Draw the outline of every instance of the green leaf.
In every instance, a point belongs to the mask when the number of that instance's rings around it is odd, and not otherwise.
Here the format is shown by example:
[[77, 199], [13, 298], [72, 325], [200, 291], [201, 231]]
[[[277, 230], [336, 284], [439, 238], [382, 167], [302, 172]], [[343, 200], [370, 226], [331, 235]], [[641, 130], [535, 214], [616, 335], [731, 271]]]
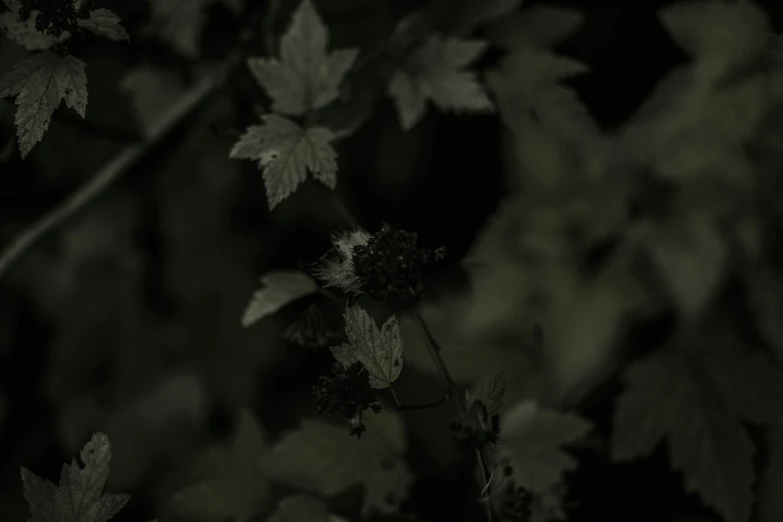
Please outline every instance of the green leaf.
[[550, 48], [570, 38], [584, 22], [584, 15], [580, 11], [555, 5], [541, 5], [528, 8], [521, 12], [509, 13], [488, 26], [486, 30], [489, 41], [495, 45], [511, 49], [523, 46], [529, 46], [541, 48]]
[[480, 382], [472, 395], [483, 404], [489, 416], [499, 413], [503, 404], [503, 398], [506, 392], [506, 388], [508, 380], [508, 374], [502, 371], [495, 374], [490, 378]]
[[0, 97], [16, 96], [17, 111], [15, 121], [21, 154], [23, 158], [30, 152], [34, 145], [41, 140], [50, 123], [51, 117], [62, 99], [83, 118], [85, 117], [88, 97], [84, 62], [72, 56], [61, 57], [45, 50], [15, 64], [13, 70], [5, 75], [0, 81]]
[[319, 499], [312, 496], [300, 494], [287, 496], [279, 501], [276, 511], [268, 518], [267, 522], [348, 522], [340, 517], [329, 513], [328, 507]]
[[[683, 473], [686, 490], [698, 493], [706, 504], [716, 509], [729, 522], [747, 522], [753, 503], [753, 444], [741, 423], [743, 419], [759, 424], [767, 423], [778, 416], [783, 394], [783, 374], [768, 364], [764, 358], [746, 353], [737, 338], [731, 337], [728, 328], [715, 323], [703, 331], [679, 338], [670, 351], [662, 351], [633, 364], [625, 372], [626, 389], [620, 396], [615, 412], [612, 451], [614, 460], [625, 461], [650, 454], [660, 442], [667, 440], [672, 467]], [[699, 350], [692, 348], [703, 344], [704, 348]]]
[[522, 5], [523, 0], [467, 0], [469, 1], [459, 3], [461, 11], [457, 17], [459, 21], [453, 31], [456, 34], [470, 33], [473, 28], [489, 23], [502, 17], [506, 17], [510, 15]]
[[328, 129], [321, 127], [303, 129], [292, 121], [277, 115], [265, 115], [263, 119], [264, 125], [250, 126], [229, 153], [231, 158], [256, 160], [262, 170], [270, 209], [272, 209], [294, 192], [305, 179], [308, 169], [316, 179], [333, 190], [336, 186], [337, 154], [330, 144], [333, 135]]
[[128, 32], [122, 27], [120, 17], [109, 9], [102, 8], [100, 9], [91, 10], [88, 18], [78, 20], [79, 26], [96, 34], [114, 41], [128, 41], [129, 37]]
[[[390, 317], [379, 330], [375, 322], [366, 311], [357, 305], [346, 307], [344, 315], [346, 324], [345, 331], [351, 344], [357, 352], [357, 358], [367, 370], [369, 375], [370, 386], [375, 389], [383, 389], [389, 387], [400, 375], [403, 365], [403, 344], [400, 334], [398, 322], [395, 316]], [[342, 357], [346, 352], [341, 352]]]
[[328, 54], [328, 29], [323, 23], [315, 9], [311, 0], [303, 0], [295, 12], [290, 25], [280, 41], [281, 55], [280, 60], [273, 59], [251, 58], [247, 61], [250, 71], [273, 101], [272, 111], [291, 116], [300, 116], [328, 105], [338, 97], [340, 84], [358, 55], [358, 51], [353, 49], [339, 50]]
[[690, 320], [695, 320], [718, 290], [726, 272], [729, 253], [728, 248], [710, 217], [700, 214], [691, 214], [683, 219], [673, 220], [664, 227], [648, 237], [645, 243], [651, 258], [658, 269], [671, 295], [684, 317]]
[[267, 448], [263, 430], [253, 415], [247, 411], [243, 411], [231, 444], [227, 447], [217, 446], [208, 451], [197, 464], [195, 472], [200, 476], [195, 481], [178, 491], [172, 498], [166, 509], [167, 514], [180, 518], [205, 522], [222, 522], [229, 518], [237, 522], [246, 522], [252, 519], [265, 509], [269, 500], [269, 486], [260, 468], [261, 459]]
[[71, 37], [70, 33], [66, 31], [58, 38], [41, 32], [36, 29], [35, 25], [38, 14], [37, 10], [32, 11], [27, 21], [23, 21], [19, 18], [20, 0], [5, 0], [4, 2], [9, 9], [0, 15], [0, 27], [5, 36], [24, 48], [29, 51], [42, 51], [47, 49], [57, 43], [63, 42]]
[[696, 60], [697, 75], [707, 81], [715, 80], [730, 69], [750, 62], [764, 49], [773, 34], [766, 13], [753, 3], [747, 0], [696, 0], [676, 4], [663, 8], [659, 13], [659, 19], [674, 41]]
[[343, 367], [347, 368], [359, 360], [359, 352], [356, 347], [349, 343], [342, 343], [341, 345], [330, 347], [330, 350], [333, 356]]
[[499, 67], [487, 73], [486, 82], [497, 98], [498, 107], [504, 123], [513, 131], [520, 131], [519, 124], [533, 117], [543, 127], [553, 130], [560, 136], [571, 141], [581, 142], [598, 134], [598, 130], [589, 113], [588, 109], [583, 105], [574, 91], [560, 84], [559, 81], [587, 72], [587, 67], [583, 64], [571, 59], [555, 55], [548, 50], [529, 47], [517, 47], [501, 63]]
[[25, 498], [29, 504], [33, 522], [107, 522], [123, 508], [130, 498], [128, 494], [101, 494], [108, 476], [111, 457], [111, 450], [108, 438], [105, 434], [95, 433], [81, 451], [80, 456], [84, 464], [83, 469], [76, 461], [62, 466], [59, 486], [38, 477], [27, 469], [22, 468], [22, 477]]
[[548, 493], [560, 481], [562, 474], [566, 471], [575, 469], [577, 465], [575, 459], [563, 451], [561, 447], [575, 442], [589, 432], [592, 428], [589, 422], [574, 415], [539, 408], [534, 401], [524, 401], [513, 406], [501, 420], [499, 442], [509, 453], [514, 469], [514, 476], [518, 483], [535, 493], [543, 494]]
[[270, 479], [300, 490], [331, 497], [353, 486], [361, 485], [366, 493], [362, 511], [369, 512], [384, 505], [383, 499], [390, 493], [394, 495], [396, 505], [406, 499], [412, 478], [402, 457], [406, 449], [406, 441], [401, 418], [397, 413], [384, 412], [373, 416], [366, 421], [367, 431], [359, 440], [348, 435], [346, 427], [319, 420], [304, 419], [298, 429], [285, 433], [263, 459], [262, 468]]
[[415, 51], [406, 66], [392, 77], [388, 91], [395, 104], [402, 127], [409, 131], [425, 114], [428, 99], [441, 111], [445, 112], [486, 114], [494, 111], [494, 107], [475, 73], [463, 69], [481, 55], [488, 45], [484, 42], [477, 40], [461, 40], [433, 35], [422, 47]]
[[255, 292], [242, 317], [242, 326], [247, 327], [263, 318], [273, 314], [283, 307], [294, 301], [318, 291], [318, 285], [310, 276], [301, 271], [280, 270], [267, 273], [261, 277], [261, 288]]

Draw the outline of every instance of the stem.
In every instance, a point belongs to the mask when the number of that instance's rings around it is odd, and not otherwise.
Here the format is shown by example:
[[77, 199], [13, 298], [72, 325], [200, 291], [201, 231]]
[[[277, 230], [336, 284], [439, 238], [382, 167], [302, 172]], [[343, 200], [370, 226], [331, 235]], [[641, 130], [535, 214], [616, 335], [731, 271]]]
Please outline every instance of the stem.
[[389, 389], [390, 391], [394, 401], [398, 409], [403, 407], [393, 387], [390, 384]]
[[61, 204], [48, 212], [27, 227], [0, 255], [0, 277], [34, 244], [48, 233], [70, 217], [101, 193], [141, 158], [158, 142], [164, 137], [208, 96], [221, 79], [218, 75], [205, 78], [183, 95], [175, 105], [155, 122], [146, 141], [132, 144], [127, 147], [111, 160], [91, 179], [79, 188]]

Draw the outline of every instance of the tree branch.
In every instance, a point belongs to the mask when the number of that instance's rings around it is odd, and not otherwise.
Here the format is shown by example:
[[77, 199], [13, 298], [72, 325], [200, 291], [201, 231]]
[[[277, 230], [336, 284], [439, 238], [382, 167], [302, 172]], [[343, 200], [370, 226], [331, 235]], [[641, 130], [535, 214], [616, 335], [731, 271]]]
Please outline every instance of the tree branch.
[[222, 79], [221, 73], [203, 79], [181, 97], [179, 101], [160, 117], [153, 125], [148, 138], [144, 141], [130, 145], [113, 158], [89, 181], [74, 192], [69, 198], [34, 222], [23, 231], [0, 256], [0, 277], [34, 244], [48, 233], [73, 215], [108, 187], [175, 127], [183, 119], [199, 105]]

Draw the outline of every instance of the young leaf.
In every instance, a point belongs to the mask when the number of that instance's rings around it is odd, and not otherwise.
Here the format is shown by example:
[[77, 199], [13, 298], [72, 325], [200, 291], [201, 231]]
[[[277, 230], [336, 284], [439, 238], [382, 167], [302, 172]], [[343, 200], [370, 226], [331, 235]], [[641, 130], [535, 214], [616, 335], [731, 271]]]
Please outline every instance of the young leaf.
[[705, 503], [715, 508], [729, 522], [748, 522], [753, 502], [753, 444], [740, 421], [744, 419], [756, 423], [767, 423], [777, 416], [782, 394], [783, 376], [761, 358], [745, 353], [739, 345], [726, 342], [726, 330], [711, 333], [704, 349], [694, 353], [686, 346], [680, 346], [678, 351], [659, 352], [630, 366], [625, 375], [626, 389], [620, 396], [615, 412], [612, 451], [614, 460], [624, 461], [650, 454], [661, 441], [667, 440], [672, 467], [683, 473], [686, 489], [699, 494]]
[[591, 430], [591, 423], [572, 414], [540, 409], [534, 401], [524, 401], [512, 407], [501, 420], [499, 442], [509, 453], [514, 469], [514, 478], [524, 487], [535, 493], [542, 494], [548, 493], [560, 480], [563, 473], [576, 468], [577, 462], [560, 448], [575, 442]]
[[315, 281], [305, 273], [300, 271], [282, 270], [268, 273], [261, 277], [261, 288], [255, 292], [242, 317], [242, 326], [247, 327], [263, 318], [276, 312], [283, 307], [292, 302], [317, 291], [318, 287]]
[[89, 17], [78, 20], [78, 25], [98, 35], [114, 41], [129, 41], [129, 36], [126, 30], [122, 27], [120, 17], [113, 12], [105, 8], [101, 8], [90, 11]]
[[587, 109], [580, 101], [574, 91], [559, 84], [559, 81], [587, 72], [587, 68], [584, 64], [568, 58], [554, 55], [548, 50], [531, 47], [518, 47], [504, 59], [498, 68], [487, 73], [486, 79], [488, 87], [495, 93], [501, 117], [506, 125], [513, 131], [519, 131], [518, 122], [534, 116], [541, 126], [557, 131], [560, 136], [570, 140], [580, 142], [596, 134], [598, 130]]
[[84, 62], [72, 56], [61, 57], [45, 50], [15, 64], [13, 70], [5, 75], [0, 81], [0, 97], [17, 96], [16, 100], [17, 108], [15, 122], [21, 154], [23, 159], [42, 138], [49, 125], [51, 117], [62, 99], [82, 117], [85, 118], [88, 96]]
[[489, 416], [499, 413], [503, 404], [503, 398], [505, 394], [508, 380], [508, 375], [504, 370], [493, 375], [491, 378], [483, 380], [477, 387], [474, 394], [475, 398], [483, 404]]
[[[361, 485], [366, 493], [362, 511], [368, 512], [381, 503], [378, 501], [391, 492], [399, 503], [407, 498], [410, 475], [402, 455], [407, 447], [401, 417], [395, 413], [380, 413], [367, 420], [368, 430], [360, 440], [346, 435], [345, 427], [320, 420], [303, 420], [300, 428], [286, 433], [263, 458], [261, 468], [269, 478], [290, 487], [328, 497], [333, 496], [355, 485]], [[409, 477], [407, 481], [400, 477]]]
[[366, 311], [357, 305], [347, 307], [344, 316], [346, 323], [345, 331], [351, 344], [357, 351], [357, 358], [367, 370], [369, 374], [370, 386], [376, 389], [383, 389], [389, 387], [400, 375], [403, 364], [403, 345], [396, 316], [390, 317], [379, 330], [376, 324]]
[[730, 1], [720, 0], [693, 0], [668, 6], [659, 11], [659, 19], [674, 41], [683, 49], [696, 59], [698, 71], [705, 80], [716, 79], [731, 68], [752, 61], [767, 44], [772, 34], [768, 18], [765, 12], [752, 2], [745, 0]]
[[439, 110], [444, 111], [472, 113], [491, 113], [495, 108], [474, 73], [463, 69], [481, 55], [487, 46], [485, 42], [477, 40], [460, 40], [452, 38], [445, 39], [435, 34], [414, 53], [407, 65], [393, 76], [388, 89], [389, 94], [395, 103], [402, 127], [406, 130], [412, 129], [425, 114], [427, 100], [431, 101]]
[[95, 433], [81, 451], [80, 456], [85, 465], [82, 469], [75, 461], [62, 467], [59, 486], [47, 480], [42, 479], [23, 467], [22, 478], [24, 489], [24, 495], [30, 506], [33, 522], [107, 522], [123, 508], [130, 498], [128, 494], [101, 494], [108, 476], [111, 453], [108, 437], [101, 433]]
[[303, 129], [291, 120], [272, 114], [263, 117], [264, 124], [249, 127], [230, 152], [230, 158], [257, 160], [263, 173], [270, 210], [276, 206], [296, 190], [301, 183], [305, 181], [308, 169], [317, 180], [333, 190], [336, 186], [337, 154], [330, 144], [333, 135], [328, 129], [321, 127]]
[[252, 74], [273, 101], [272, 110], [279, 113], [292, 116], [300, 116], [328, 105], [338, 97], [340, 84], [357, 57], [358, 51], [353, 49], [339, 50], [328, 54], [328, 29], [323, 23], [315, 9], [311, 0], [303, 0], [294, 14], [290, 25], [280, 41], [281, 53], [280, 59], [249, 58], [247, 64]]
[[267, 449], [262, 428], [251, 413], [243, 411], [237, 429], [230, 447], [214, 447], [203, 459], [198, 479], [175, 494], [167, 507], [167, 513], [190, 520], [209, 522], [220, 522], [231, 519], [237, 522], [246, 522], [253, 519], [266, 506], [269, 499], [269, 486], [259, 468], [262, 456]]

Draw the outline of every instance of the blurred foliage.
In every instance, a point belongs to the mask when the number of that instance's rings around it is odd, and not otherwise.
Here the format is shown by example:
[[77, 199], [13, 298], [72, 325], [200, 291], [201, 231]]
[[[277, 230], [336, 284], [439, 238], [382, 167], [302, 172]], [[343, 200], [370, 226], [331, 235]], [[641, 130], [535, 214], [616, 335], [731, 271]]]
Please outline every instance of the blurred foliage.
[[[268, 275], [316, 262], [331, 248], [331, 233], [355, 227], [344, 206], [371, 232], [386, 222], [418, 233], [422, 246], [446, 245], [448, 254], [427, 277], [423, 299], [411, 309], [398, 311], [383, 303], [361, 301], [378, 325], [396, 311], [405, 362], [393, 391], [404, 405], [436, 401], [444, 391], [415, 314], [426, 319], [453, 379], [477, 397], [503, 371], [500, 441], [520, 471], [513, 478], [533, 491], [532, 520], [778, 522], [782, 518], [783, 426], [780, 409], [783, 358], [782, 187], [780, 179], [783, 88], [780, 3], [722, 0], [630, 5], [624, 2], [314, 0], [329, 34], [329, 49], [359, 49], [353, 66], [308, 122], [337, 134], [337, 189], [307, 180], [270, 212], [258, 165], [228, 158], [243, 131], [275, 108], [244, 59], [275, 58], [299, 0], [189, 2], [94, 0], [119, 15], [132, 43], [78, 42], [70, 50], [88, 65], [89, 106], [84, 120], [61, 106], [41, 142], [22, 160], [17, 151], [13, 101], [0, 99], [0, 247], [6, 247], [25, 227], [88, 180], [119, 152], [154, 134], [157, 117], [227, 60], [239, 63], [197, 109], [149, 149], [124, 177], [34, 247], [0, 279], [0, 510], [10, 521], [28, 516], [18, 469], [23, 466], [52, 481], [95, 431], [108, 434], [113, 454], [107, 489], [134, 495], [116, 519], [216, 522], [346, 520], [477, 520], [485, 516], [473, 473], [475, 459], [451, 439], [451, 404], [370, 417], [360, 441], [334, 418], [315, 418], [311, 386], [333, 363], [326, 345], [342, 343], [343, 309], [310, 286], [278, 295]], [[449, 47], [428, 37], [439, 33], [477, 43], [433, 73], [435, 59]], [[0, 72], [26, 57], [25, 49], [6, 37], [0, 43]], [[446, 115], [452, 101], [487, 113], [487, 97], [499, 114]], [[242, 327], [242, 316], [255, 291], [265, 307]], [[467, 100], [437, 86], [458, 75]], [[316, 309], [318, 333], [292, 335], [292, 325], [312, 327]], [[492, 488], [484, 503], [501, 504], [501, 489]], [[491, 454], [497, 477], [506, 460]], [[380, 391], [385, 408], [395, 405], [388, 391]]]

